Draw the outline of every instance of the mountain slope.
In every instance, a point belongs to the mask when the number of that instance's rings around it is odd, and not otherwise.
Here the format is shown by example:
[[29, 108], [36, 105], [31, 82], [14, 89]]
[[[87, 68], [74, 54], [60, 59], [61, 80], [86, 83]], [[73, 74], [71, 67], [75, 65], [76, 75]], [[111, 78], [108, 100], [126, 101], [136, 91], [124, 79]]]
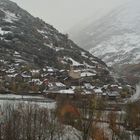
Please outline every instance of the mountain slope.
[[77, 46], [74, 42], [69, 39], [68, 40], [68, 36], [60, 33], [52, 26], [46, 23], [40, 19], [34, 17], [24, 10], [20, 8], [17, 4], [8, 0], [0, 0], [0, 59], [1, 67], [4, 63], [5, 64], [13, 65], [11, 64], [21, 65], [25, 64], [26, 65], [30, 65], [34, 67], [40, 67], [51, 66], [57, 68], [64, 68], [68, 66], [68, 65], [73, 62], [70, 60], [72, 60], [78, 63], [93, 66], [97, 64], [99, 64], [106, 68], [106, 64], [99, 59], [95, 57], [88, 52], [84, 50]]
[[97, 22], [88, 23], [88, 26], [85, 25], [85, 28], [79, 32], [76, 36], [73, 35], [74, 40], [84, 47], [85, 49], [90, 50], [91, 53], [105, 61], [108, 65], [121, 64], [139, 64], [140, 62], [140, 25], [139, 27], [140, 21], [140, 1], [138, 0], [130, 0], [129, 2], [112, 11], [111, 13], [96, 21]]

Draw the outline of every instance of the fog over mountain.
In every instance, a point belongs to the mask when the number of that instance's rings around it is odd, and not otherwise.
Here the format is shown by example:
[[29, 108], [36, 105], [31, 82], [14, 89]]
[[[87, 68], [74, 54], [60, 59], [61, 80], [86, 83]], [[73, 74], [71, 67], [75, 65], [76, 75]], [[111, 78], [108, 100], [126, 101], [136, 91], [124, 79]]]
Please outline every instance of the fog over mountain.
[[73, 31], [73, 39], [80, 44], [83, 48], [88, 50], [93, 54], [104, 60], [108, 65], [119, 64], [138, 64], [140, 61], [140, 25], [139, 27], [140, 21], [140, 1], [138, 0], [132, 0], [127, 3], [122, 5], [115, 9], [105, 16], [93, 22], [88, 23], [83, 26], [79, 32], [75, 33]]
[[98, 17], [98, 13], [105, 13], [109, 11], [114, 7], [128, 0], [40, 0], [42, 1], [36, 0], [11, 0], [14, 1], [22, 7], [28, 11], [36, 17], [39, 17], [46, 21], [48, 23], [53, 25], [58, 29], [63, 32], [66, 32], [72, 27], [76, 24], [80, 22], [84, 19], [91, 16], [92, 15], [96, 15], [96, 17]]

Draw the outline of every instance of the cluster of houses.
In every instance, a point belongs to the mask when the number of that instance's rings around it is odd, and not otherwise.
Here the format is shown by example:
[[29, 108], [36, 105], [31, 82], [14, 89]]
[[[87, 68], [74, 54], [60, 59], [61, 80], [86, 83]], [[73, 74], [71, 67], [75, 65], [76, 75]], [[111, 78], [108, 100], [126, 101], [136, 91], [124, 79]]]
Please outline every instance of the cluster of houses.
[[82, 86], [72, 86], [68, 88], [67, 86], [61, 83], [56, 83], [53, 85], [49, 85], [50, 88], [47, 90], [45, 92], [48, 98], [49, 97], [55, 99], [58, 97], [63, 97], [72, 98], [74, 99], [80, 96], [80, 97], [84, 97], [83, 98], [96, 96], [101, 97], [104, 99], [108, 100], [112, 100], [117, 101], [117, 100], [127, 98], [131, 96], [135, 93], [135, 88], [134, 90], [131, 86], [131, 89], [129, 85], [125, 86], [126, 89], [126, 86], [128, 90], [126, 91], [124, 91], [124, 87], [122, 87], [118, 85], [104, 85], [103, 87], [99, 87], [95, 86], [90, 83], [86, 83]]
[[[24, 93], [28, 94], [32, 93], [36, 93], [40, 94], [42, 93], [51, 98], [56, 98], [60, 96], [64, 96], [72, 98], [74, 98], [79, 94], [84, 97], [91, 96], [96, 96], [94, 95], [100, 96], [104, 98], [108, 98], [114, 100], [119, 99], [122, 95], [119, 93], [123, 93], [123, 87], [114, 84], [114, 82], [109, 74], [107, 70], [97, 66], [92, 67], [88, 67], [83, 64], [80, 64], [76, 65], [71, 65], [69, 69], [67, 70], [60, 70], [50, 67], [46, 67], [42, 69], [33, 69], [25, 67], [24, 67], [20, 70], [17, 71], [16, 68], [3, 68], [3, 66], [0, 70], [0, 89], [1, 93], [6, 93], [8, 92], [21, 94]], [[133, 92], [131, 87], [128, 87], [127, 90], [128, 93], [132, 94]], [[108, 85], [105, 84], [108, 83]]]

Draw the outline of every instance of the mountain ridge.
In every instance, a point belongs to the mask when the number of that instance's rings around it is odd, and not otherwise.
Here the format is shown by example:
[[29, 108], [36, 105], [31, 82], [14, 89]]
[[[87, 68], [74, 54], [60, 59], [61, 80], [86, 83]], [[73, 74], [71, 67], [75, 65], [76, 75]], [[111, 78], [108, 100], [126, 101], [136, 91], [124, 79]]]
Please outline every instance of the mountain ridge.
[[[72, 61], [68, 59], [71, 58], [76, 61], [82, 64], [86, 63], [88, 65], [95, 65], [95, 63], [99, 63], [105, 67], [106, 67], [106, 64], [96, 57], [95, 57], [88, 52], [78, 46], [72, 41], [69, 39], [68, 35], [65, 35], [61, 33], [53, 27], [53, 26], [46, 23], [42, 20], [39, 18], [35, 18], [29, 13], [23, 9], [21, 8], [15, 3], [11, 1], [7, 0], [0, 0], [0, 48], [1, 58], [0, 56], [1, 61], [15, 61], [16, 63], [16, 59], [19, 61], [25, 62], [27, 64], [32, 65], [36, 67], [43, 67], [47, 65], [50, 66], [58, 68], [62, 68], [67, 67], [70, 63], [71, 65]], [[20, 58], [15, 58], [14, 57], [14, 52], [18, 52], [20, 56]]]

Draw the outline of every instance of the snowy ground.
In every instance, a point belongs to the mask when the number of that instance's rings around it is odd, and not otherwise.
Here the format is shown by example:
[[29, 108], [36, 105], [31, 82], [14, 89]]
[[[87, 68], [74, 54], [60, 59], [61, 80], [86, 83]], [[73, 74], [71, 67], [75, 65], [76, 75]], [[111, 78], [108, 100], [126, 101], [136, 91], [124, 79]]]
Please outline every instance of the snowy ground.
[[30, 98], [33, 99], [31, 98], [36, 99], [44, 99], [44, 97], [42, 96], [31, 96], [23, 95], [9, 94], [0, 94], [0, 98], [9, 98], [13, 99], [11, 98], [18, 99], [25, 99]]
[[38, 107], [44, 107], [50, 109], [55, 109], [56, 105], [56, 102], [52, 100], [39, 96], [24, 96], [20, 95], [8, 94], [2, 95], [4, 94], [0, 94], [0, 104], [1, 106], [7, 104], [17, 104], [21, 103], [25, 104], [38, 105], [40, 106]]
[[140, 99], [140, 85], [137, 85], [136, 88], [136, 93], [131, 97], [129, 101], [132, 102], [134, 102]]
[[[14, 105], [16, 108], [16, 104], [17, 106], [21, 103], [25, 104], [26, 105], [37, 105], [42, 108], [42, 107], [51, 110], [56, 108], [56, 102], [52, 100], [44, 98], [45, 97], [37, 96], [24, 96], [18, 95], [6, 94], [4, 95], [0, 94], [0, 107], [4, 106], [5, 105]], [[64, 132], [62, 136], [61, 140], [81, 140], [82, 138], [82, 133], [76, 129], [71, 126], [65, 125], [64, 126], [64, 130], [63, 130]], [[40, 100], [40, 102], [33, 101], [37, 99], [41, 99]], [[32, 101], [28, 101], [25, 100], [27, 99], [31, 99], [33, 100]], [[46, 102], [44, 102], [44, 99], [46, 99]], [[42, 99], [43, 101], [42, 103], [41, 101]]]
[[71, 126], [66, 125], [64, 128], [64, 135], [62, 137], [63, 140], [82, 140], [82, 133], [76, 129]]

